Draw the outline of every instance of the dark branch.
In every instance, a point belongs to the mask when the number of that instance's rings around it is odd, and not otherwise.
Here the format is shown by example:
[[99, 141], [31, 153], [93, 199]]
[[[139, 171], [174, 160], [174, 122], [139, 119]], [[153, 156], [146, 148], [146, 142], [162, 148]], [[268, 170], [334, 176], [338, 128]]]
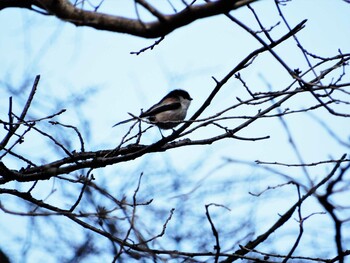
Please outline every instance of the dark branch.
[[152, 22], [144, 22], [137, 19], [132, 19], [119, 16], [95, 12], [81, 9], [73, 5], [67, 0], [44, 0], [20, 1], [16, 0], [12, 1], [5, 0], [0, 3], [0, 10], [9, 7], [20, 7], [33, 10], [33, 5], [60, 19], [67, 22], [72, 23], [78, 26], [86, 26], [101, 30], [105, 30], [115, 32], [124, 33], [137, 36], [147, 38], [163, 37], [176, 29], [187, 25], [199, 19], [226, 13], [257, 1], [258, 0], [243, 0], [239, 1], [221, 0], [198, 5], [189, 5], [181, 11], [172, 15], [161, 14], [144, 1], [137, 1], [140, 3], [158, 19]]
[[[288, 211], [284, 213], [276, 223], [267, 231], [258, 237], [254, 240], [247, 243], [244, 247], [239, 250], [235, 251], [235, 255], [243, 255], [247, 254], [250, 250], [254, 248], [263, 242], [274, 232], [288, 221], [294, 213], [297, 208], [309, 197], [314, 194], [319, 187], [323, 185], [331, 179], [341, 165], [342, 161], [347, 157], [345, 153], [339, 160], [329, 174], [317, 184], [313, 187], [294, 204]], [[240, 258], [236, 256], [230, 256], [221, 263], [230, 263]]]

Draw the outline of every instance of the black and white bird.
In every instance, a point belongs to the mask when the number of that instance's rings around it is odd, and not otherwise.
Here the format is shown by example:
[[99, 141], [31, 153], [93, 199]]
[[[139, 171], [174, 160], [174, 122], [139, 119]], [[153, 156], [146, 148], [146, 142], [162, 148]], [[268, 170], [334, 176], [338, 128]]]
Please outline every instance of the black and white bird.
[[[187, 91], [179, 89], [177, 89], [170, 92], [156, 104], [154, 105], [146, 111], [141, 113], [140, 118], [147, 118], [150, 122], [156, 126], [161, 129], [171, 129], [175, 127], [181, 123], [185, 118], [192, 99]], [[134, 117], [123, 121], [118, 123], [112, 126], [114, 127], [118, 125], [126, 123], [138, 119]]]

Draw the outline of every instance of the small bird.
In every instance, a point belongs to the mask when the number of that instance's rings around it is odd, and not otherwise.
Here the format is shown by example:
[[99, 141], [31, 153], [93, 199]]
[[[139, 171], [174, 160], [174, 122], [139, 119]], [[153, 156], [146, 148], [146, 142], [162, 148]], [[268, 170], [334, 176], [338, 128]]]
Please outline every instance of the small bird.
[[[181, 123], [185, 118], [192, 99], [187, 91], [179, 89], [175, 89], [169, 93], [156, 104], [146, 111], [141, 113], [140, 118], [147, 118], [150, 122], [156, 126], [161, 129], [171, 129], [175, 127]], [[116, 124], [112, 126], [112, 127], [132, 121], [138, 119], [134, 117], [123, 121]]]

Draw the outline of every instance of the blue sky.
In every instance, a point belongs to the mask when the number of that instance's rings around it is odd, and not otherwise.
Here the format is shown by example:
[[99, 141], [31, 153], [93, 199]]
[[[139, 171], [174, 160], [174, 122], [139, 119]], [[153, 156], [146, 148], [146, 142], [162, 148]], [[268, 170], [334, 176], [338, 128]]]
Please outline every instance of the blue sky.
[[[223, 16], [214, 17], [195, 22], [170, 34], [154, 50], [145, 52], [138, 56], [129, 54], [151, 44], [155, 41], [126, 35], [74, 26], [51, 17], [42, 16], [26, 10], [7, 9], [0, 11], [0, 119], [7, 119], [8, 95], [5, 91], [5, 84], [16, 88], [23, 85], [30, 88], [36, 75], [40, 74], [41, 78], [34, 106], [30, 113], [34, 116], [41, 117], [51, 114], [57, 109], [53, 102], [57, 98], [72, 99], [72, 93], [80, 93], [86, 101], [79, 110], [75, 104], [69, 104], [66, 113], [59, 117], [60, 122], [82, 127], [81, 119], [88, 118], [91, 123], [88, 130], [89, 138], [86, 147], [90, 150], [116, 147], [128, 126], [111, 129], [111, 125], [128, 117], [127, 112], [138, 114], [141, 108], [146, 109], [161, 98], [169, 91], [176, 88], [186, 89], [194, 99], [189, 111], [189, 117], [198, 109], [215, 85], [211, 77], [221, 79], [243, 58], [260, 45], [251, 37]], [[257, 137], [271, 135], [271, 140], [258, 142], [224, 141], [210, 146], [179, 149], [157, 156], [146, 157], [131, 164], [123, 164], [117, 167], [109, 167], [106, 171], [138, 172], [139, 164], [148, 163], [142, 170], [146, 173], [153, 173], [164, 168], [169, 163], [178, 167], [178, 173], [183, 173], [200, 160], [206, 160], [198, 173], [193, 175], [192, 183], [198, 183], [221, 162], [223, 157], [236, 158], [252, 161], [258, 160], [286, 162], [297, 162], [297, 158], [290, 147], [285, 132], [277, 120], [255, 123], [239, 135]], [[336, 55], [339, 48], [344, 53], [350, 52], [350, 5], [342, 1], [299, 1], [290, 2], [283, 9], [290, 24], [294, 26], [304, 19], [308, 19], [306, 26], [297, 36], [305, 48], [324, 57]], [[302, 153], [305, 163], [339, 157], [350, 150], [329, 138], [328, 133], [308, 114], [288, 118], [288, 123]], [[255, 91], [266, 90], [266, 80], [275, 90], [285, 88], [291, 82], [287, 75], [268, 53], [257, 59], [253, 67], [242, 71], [242, 76]], [[222, 90], [202, 117], [209, 116], [235, 101], [236, 96], [246, 97], [246, 93], [238, 81], [233, 78]], [[277, 52], [291, 67], [305, 69], [306, 64], [292, 40], [291, 40], [276, 48]], [[276, 24], [279, 18], [272, 1], [261, 1], [252, 5], [267, 27]], [[350, 126], [348, 121], [331, 116], [320, 110], [319, 115], [340, 137], [348, 141]], [[244, 8], [231, 13], [253, 28], [259, 29], [248, 8]], [[39, 161], [43, 153], [50, 155], [50, 149], [45, 148], [45, 141], [34, 144], [28, 143], [23, 146], [23, 151], [37, 147], [42, 149], [33, 154]], [[294, 99], [282, 107], [300, 108], [313, 103], [309, 97]], [[208, 128], [192, 135], [193, 139], [215, 135], [215, 129]], [[159, 138], [158, 130], [154, 129], [144, 139], [144, 143], [153, 142]], [[204, 196], [203, 202], [225, 202], [223, 196]], [[312, 170], [315, 178], [323, 174], [329, 167]], [[272, 35], [277, 39], [285, 30], [281, 24]], [[263, 189], [270, 183], [262, 180], [253, 189]], [[243, 167], [235, 173], [242, 175], [248, 172], [259, 173]], [[205, 189], [209, 188], [216, 175], [203, 182]], [[230, 176], [231, 168], [227, 166], [219, 176]], [[253, 114], [254, 110], [245, 109], [249, 112], [237, 111], [236, 115]], [[19, 99], [14, 97], [15, 109], [20, 110]], [[88, 89], [94, 95], [90, 96], [83, 95]], [[110, 182], [118, 188], [118, 180]], [[152, 162], [158, 162], [155, 170]], [[192, 189], [192, 184], [183, 192]], [[99, 180], [106, 180], [103, 174]], [[122, 3], [118, 2], [119, 7], [124, 7]], [[303, 176], [296, 172], [295, 177]], [[27, 91], [20, 96], [26, 96]], [[0, 217], [0, 224], [4, 223]], [[204, 156], [210, 152], [209, 157]]]

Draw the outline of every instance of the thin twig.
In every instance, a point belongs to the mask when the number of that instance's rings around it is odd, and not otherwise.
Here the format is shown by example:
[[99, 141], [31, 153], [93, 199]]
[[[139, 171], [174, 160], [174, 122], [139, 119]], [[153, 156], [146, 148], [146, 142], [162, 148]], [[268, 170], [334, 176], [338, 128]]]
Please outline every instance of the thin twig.
[[[40, 75], [37, 75], [35, 79], [31, 90], [25, 105], [18, 119], [19, 119], [20, 122], [23, 121], [28, 111], [34, 97], [40, 79]], [[20, 126], [20, 124], [13, 124], [9, 130], [9, 131], [0, 143], [0, 149], [4, 149], [12, 136]], [[12, 101], [10, 98], [10, 107], [11, 115], [13, 115], [12, 108]], [[9, 121], [11, 125], [12, 123], [12, 117], [9, 117]]]
[[209, 207], [212, 206], [223, 207], [229, 210], [229, 209], [222, 205], [212, 203], [210, 204], [205, 205], [206, 212], [206, 216], [210, 224], [212, 231], [213, 234], [215, 238], [215, 242], [216, 244], [214, 247], [215, 252], [216, 250], [215, 257], [215, 263], [217, 263], [219, 259], [221, 248], [220, 246], [219, 235], [211, 218], [209, 211]]

